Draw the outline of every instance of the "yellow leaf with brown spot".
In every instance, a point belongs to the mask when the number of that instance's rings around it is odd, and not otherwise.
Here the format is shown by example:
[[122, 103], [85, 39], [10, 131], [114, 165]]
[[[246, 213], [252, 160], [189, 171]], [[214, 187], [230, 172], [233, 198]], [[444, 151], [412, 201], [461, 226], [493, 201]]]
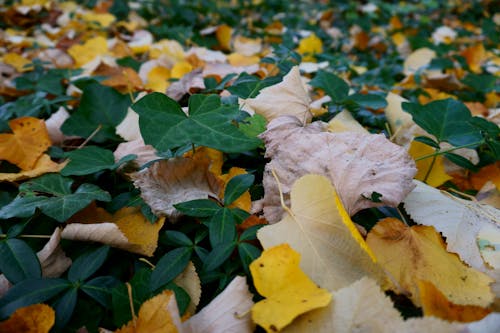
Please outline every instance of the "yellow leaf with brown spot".
[[32, 170], [38, 160], [51, 144], [50, 138], [44, 120], [32, 117], [22, 117], [9, 121], [9, 126], [12, 130], [13, 134], [0, 134], [0, 160], [6, 160], [24, 170]]
[[55, 172], [59, 172], [67, 165], [67, 161], [61, 163], [57, 163], [52, 161], [49, 155], [43, 154], [37, 161], [32, 170], [27, 170], [16, 173], [0, 173], [0, 181], [15, 182], [40, 176], [46, 173]]
[[[223, 199], [223, 195], [226, 187], [229, 181], [234, 177], [238, 175], [246, 174], [247, 173], [245, 169], [237, 167], [231, 167], [228, 173], [218, 176], [224, 183], [224, 187], [221, 191], [219, 195], [220, 198]], [[251, 197], [249, 191], [247, 191], [244, 193], [229, 206], [231, 208], [239, 208], [248, 212], [250, 211], [251, 207]]]
[[8, 53], [4, 55], [2, 59], [3, 63], [7, 64], [13, 67], [19, 72], [24, 72], [28, 71], [33, 70], [33, 66], [31, 65], [31, 61], [27, 59], [16, 53]]
[[10, 318], [0, 323], [0, 333], [12, 333], [16, 332], [29, 333], [48, 333], [54, 324], [55, 322], [55, 311], [50, 306], [43, 304], [34, 304], [26, 307], [18, 308], [10, 317]]
[[[431, 186], [436, 187], [440, 185], [453, 178], [445, 172], [442, 156], [437, 156], [433, 163], [433, 157], [429, 157], [415, 162], [418, 170], [415, 179], [419, 180], [424, 181]], [[416, 141], [412, 141], [408, 153], [415, 159], [434, 153], [434, 149], [431, 147], [422, 143]]]
[[322, 40], [313, 33], [310, 35], [300, 40], [297, 52], [304, 56], [302, 61], [315, 61], [314, 55], [318, 53], [323, 53], [323, 45]]
[[446, 246], [439, 233], [432, 227], [420, 225], [409, 227], [399, 220], [394, 218], [385, 218], [377, 223], [371, 230], [367, 237], [367, 242], [380, 263], [395, 282], [391, 288], [396, 292], [406, 294], [417, 306], [421, 305], [418, 288], [418, 281], [423, 280], [429, 281], [453, 303], [463, 305], [487, 306], [493, 301], [494, 297], [489, 285], [494, 280], [487, 275], [469, 267], [460, 261], [457, 255], [446, 251]]
[[425, 317], [426, 316], [433, 316], [444, 319], [449, 321], [468, 322], [476, 321], [480, 320], [489, 314], [492, 310], [478, 306], [471, 306], [457, 305], [449, 301], [442, 292], [441, 292], [430, 282], [422, 280], [423, 281], [418, 281], [418, 287], [420, 299]]
[[137, 318], [135, 318], [128, 323], [123, 327], [115, 331], [115, 333], [176, 333], [180, 331], [181, 324], [174, 293], [170, 290], [165, 290], [160, 294], [148, 300], [141, 305]]
[[165, 93], [169, 85], [168, 79], [170, 78], [170, 71], [167, 67], [158, 66], [151, 69], [147, 75], [147, 82], [145, 86], [147, 88], [157, 92]]
[[71, 55], [75, 62], [76, 67], [80, 67], [96, 58], [98, 56], [104, 55], [108, 53], [108, 48], [106, 38], [99, 36], [88, 40], [82, 45], [77, 44], [70, 47], [67, 52]]
[[232, 28], [225, 24], [218, 26], [216, 30], [216, 38], [219, 43], [219, 45], [222, 49], [226, 51], [230, 50], [231, 46], [231, 44]]
[[327, 306], [331, 300], [331, 295], [328, 291], [317, 286], [299, 267], [300, 259], [300, 254], [296, 252], [287, 244], [283, 244], [265, 250], [260, 257], [250, 264], [250, 270], [257, 290], [265, 299], [255, 304], [252, 308], [252, 317], [254, 321], [268, 332], [278, 332], [293, 321], [293, 319], [302, 314], [315, 309]]

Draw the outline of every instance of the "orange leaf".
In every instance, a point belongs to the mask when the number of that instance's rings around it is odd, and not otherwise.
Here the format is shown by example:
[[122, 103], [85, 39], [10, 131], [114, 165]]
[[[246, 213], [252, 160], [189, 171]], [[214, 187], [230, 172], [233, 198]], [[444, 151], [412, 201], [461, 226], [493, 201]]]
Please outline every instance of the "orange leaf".
[[14, 182], [18, 181], [32, 178], [37, 177], [46, 173], [53, 172], [59, 172], [64, 168], [67, 163], [67, 161], [61, 163], [57, 163], [51, 160], [50, 156], [44, 153], [37, 161], [31, 170], [27, 170], [16, 173], [0, 173], [0, 181]]
[[464, 57], [472, 72], [477, 73], [481, 73], [481, 64], [486, 60], [487, 56], [486, 51], [482, 43], [468, 47], [460, 54]]
[[232, 30], [232, 28], [225, 24], [217, 27], [216, 33], [216, 37], [219, 43], [220, 47], [224, 50], [228, 50], [230, 49]]
[[16, 310], [9, 319], [0, 323], [0, 333], [11, 333], [15, 332], [32, 333], [48, 333], [54, 324], [55, 322], [55, 312], [50, 306], [43, 304], [35, 304], [29, 306], [23, 307]]
[[420, 280], [418, 284], [420, 299], [425, 317], [426, 316], [433, 316], [450, 321], [468, 322], [477, 321], [483, 318], [491, 312], [489, 309], [478, 306], [467, 305], [467, 306], [454, 304], [447, 299], [444, 294], [437, 289], [431, 282]]
[[483, 187], [485, 183], [489, 181], [493, 182], [498, 189], [500, 189], [500, 163], [498, 162], [495, 164], [491, 164], [486, 166], [482, 168], [479, 172], [471, 174], [470, 179], [472, 185], [474, 189], [479, 190]]
[[31, 170], [35, 165], [37, 161], [44, 152], [51, 144], [48, 132], [44, 121], [33, 117], [22, 117], [9, 121], [9, 125], [14, 134], [0, 134], [0, 159], [6, 160], [16, 165], [24, 170]]

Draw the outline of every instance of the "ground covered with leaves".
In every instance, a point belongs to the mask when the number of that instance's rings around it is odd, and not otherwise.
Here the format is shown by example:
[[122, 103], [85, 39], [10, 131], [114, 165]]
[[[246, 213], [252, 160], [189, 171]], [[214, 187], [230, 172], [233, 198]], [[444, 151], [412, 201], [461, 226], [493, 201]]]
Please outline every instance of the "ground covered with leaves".
[[355, 332], [500, 332], [500, 202], [499, 15], [494, 1], [443, 1], [350, 3], [261, 1], [136, 1], [113, 0], [74, 2], [26, 0], [1, 2], [0, 21], [0, 332]]

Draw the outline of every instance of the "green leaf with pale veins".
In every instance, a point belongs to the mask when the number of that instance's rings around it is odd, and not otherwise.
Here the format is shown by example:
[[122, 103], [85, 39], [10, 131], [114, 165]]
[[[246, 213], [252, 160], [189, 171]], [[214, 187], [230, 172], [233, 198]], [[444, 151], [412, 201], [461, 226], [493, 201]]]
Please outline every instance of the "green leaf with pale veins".
[[78, 175], [86, 175], [95, 173], [104, 170], [114, 170], [124, 163], [134, 159], [137, 156], [132, 154], [124, 156], [121, 160], [115, 163], [113, 152], [109, 150], [94, 146], [88, 146], [66, 153], [66, 155], [69, 159], [69, 163], [60, 172], [63, 176]]
[[64, 222], [74, 214], [84, 208], [94, 200], [107, 201], [111, 200], [110, 194], [93, 184], [82, 184], [73, 193], [71, 190], [72, 180], [57, 174], [48, 174], [24, 183], [19, 188], [19, 194], [13, 201], [0, 209], [0, 218], [23, 217], [28, 217], [34, 214], [36, 208], [38, 208], [45, 214], [60, 222]]
[[349, 86], [344, 80], [337, 76], [331, 73], [323, 71], [319, 71], [314, 78], [310, 81], [310, 85], [316, 88], [321, 88], [328, 95], [329, 95], [334, 103], [339, 103], [343, 101], [348, 95], [349, 90]]
[[139, 115], [139, 124], [142, 136], [146, 144], [150, 144], [159, 151], [163, 151], [191, 144], [206, 146], [225, 152], [240, 152], [254, 149], [260, 145], [261, 141], [254, 137], [248, 137], [233, 124], [239, 112], [237, 105], [223, 105], [218, 95], [193, 95], [189, 100], [189, 116], [183, 112], [179, 104], [162, 93], [151, 93], [138, 101], [132, 107]]

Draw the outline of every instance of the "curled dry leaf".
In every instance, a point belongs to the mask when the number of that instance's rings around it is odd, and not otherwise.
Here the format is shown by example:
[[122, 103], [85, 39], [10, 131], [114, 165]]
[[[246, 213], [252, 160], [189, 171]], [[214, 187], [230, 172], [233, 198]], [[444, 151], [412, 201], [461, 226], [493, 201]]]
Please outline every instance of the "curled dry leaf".
[[156, 215], [162, 215], [174, 219], [178, 218], [181, 214], [172, 206], [175, 204], [196, 199], [205, 199], [209, 197], [217, 197], [220, 190], [221, 182], [209, 170], [210, 161], [206, 159], [197, 159], [181, 157], [177, 157], [167, 160], [163, 160], [155, 163], [148, 168], [140, 171], [132, 175], [134, 185], [140, 189], [142, 197]]
[[60, 128], [65, 121], [69, 118], [69, 114], [64, 107], [60, 107], [57, 112], [53, 113], [45, 122], [49, 136], [51, 140], [54, 145], [60, 145], [64, 140], [68, 138], [61, 132]]
[[484, 205], [471, 201], [461, 199], [427, 185], [419, 181], [415, 181], [416, 187], [404, 200], [404, 208], [417, 223], [432, 226], [446, 237], [447, 243], [447, 250], [458, 254], [463, 261], [475, 268], [487, 273], [488, 270], [481, 256], [478, 245], [476, 240], [481, 229], [488, 227], [492, 228], [497, 234], [500, 230], [500, 210], [488, 205]]
[[299, 68], [296, 66], [291, 69], [289, 73], [283, 77], [283, 81], [277, 84], [262, 89], [257, 97], [244, 100], [244, 103], [257, 113], [263, 116], [269, 121], [283, 115], [292, 115], [297, 117], [304, 124], [310, 122], [312, 115], [309, 110], [311, 100], [308, 92], [302, 81], [300, 74]]
[[377, 259], [395, 282], [391, 289], [399, 293], [404, 292], [416, 305], [421, 306], [418, 288], [418, 282], [422, 280], [429, 281], [452, 302], [458, 305], [474, 305], [484, 307], [489, 305], [495, 299], [489, 285], [494, 281], [489, 276], [465, 265], [455, 254], [446, 251], [445, 244], [440, 235], [433, 227], [423, 226], [416, 226], [408, 227], [402, 222], [394, 218], [385, 218], [379, 222], [372, 228], [367, 237], [367, 243], [374, 253]]
[[[261, 135], [266, 145], [266, 154], [271, 160], [265, 167], [263, 182], [265, 193], [263, 201], [265, 218], [272, 223], [278, 221], [281, 217], [283, 210], [280, 204], [278, 185], [271, 172], [275, 171], [282, 185], [282, 190], [287, 204], [292, 184], [297, 178], [308, 173], [320, 174], [330, 178], [350, 216], [362, 209], [379, 206], [397, 206], [414, 186], [412, 180], [416, 172], [415, 164], [403, 148], [392, 143], [383, 136], [358, 132], [331, 133], [327, 131], [327, 123], [315, 122], [303, 127], [297, 118], [288, 116], [275, 119], [268, 126], [268, 130]], [[381, 194], [380, 202], [374, 202], [370, 199], [375, 192]]]
[[256, 235], [265, 249], [283, 243], [288, 243], [298, 252], [302, 255], [301, 268], [315, 283], [329, 290], [335, 290], [344, 287], [365, 276], [372, 277], [383, 285], [385, 277], [381, 268], [372, 259], [372, 253], [361, 236], [345, 210], [329, 180], [325, 176], [315, 175], [307, 175], [302, 177], [294, 183], [291, 193], [291, 206], [286, 215], [280, 222], [262, 227]]
[[176, 277], [173, 281], [176, 285], [182, 288], [187, 292], [190, 297], [190, 302], [186, 310], [189, 315], [194, 315], [196, 308], [200, 301], [201, 295], [201, 282], [199, 277], [196, 271], [194, 264], [190, 261], [186, 267], [183, 272]]
[[156, 160], [160, 158], [156, 154], [156, 150], [153, 146], [145, 144], [143, 138], [139, 136], [139, 138], [131, 141], [125, 142], [119, 144], [114, 152], [113, 152], [116, 163], [117, 162], [124, 157], [130, 154], [133, 154], [137, 156], [134, 160], [138, 168], [147, 163]]
[[108, 213], [103, 209], [91, 205], [71, 218], [72, 221], [78, 221], [82, 223], [70, 223], [62, 231], [61, 237], [67, 239], [85, 241], [94, 241], [106, 244], [132, 252], [148, 256], [152, 256], [157, 246], [159, 229], [163, 226], [165, 218], [161, 218], [153, 224], [142, 214], [138, 208], [130, 207], [124, 207], [112, 215]]
[[217, 333], [221, 332], [236, 333], [249, 333], [254, 332], [255, 324], [251, 321], [250, 310], [254, 303], [252, 302], [253, 295], [249, 292], [246, 278], [238, 276], [227, 286], [221, 294], [220, 294], [198, 313], [182, 324], [182, 333]]
[[167, 88], [166, 95], [175, 100], [178, 101], [186, 94], [191, 92], [194, 90], [204, 89], [205, 85], [203, 80], [202, 69], [196, 69], [186, 74], [179, 80], [170, 84], [171, 85]]

